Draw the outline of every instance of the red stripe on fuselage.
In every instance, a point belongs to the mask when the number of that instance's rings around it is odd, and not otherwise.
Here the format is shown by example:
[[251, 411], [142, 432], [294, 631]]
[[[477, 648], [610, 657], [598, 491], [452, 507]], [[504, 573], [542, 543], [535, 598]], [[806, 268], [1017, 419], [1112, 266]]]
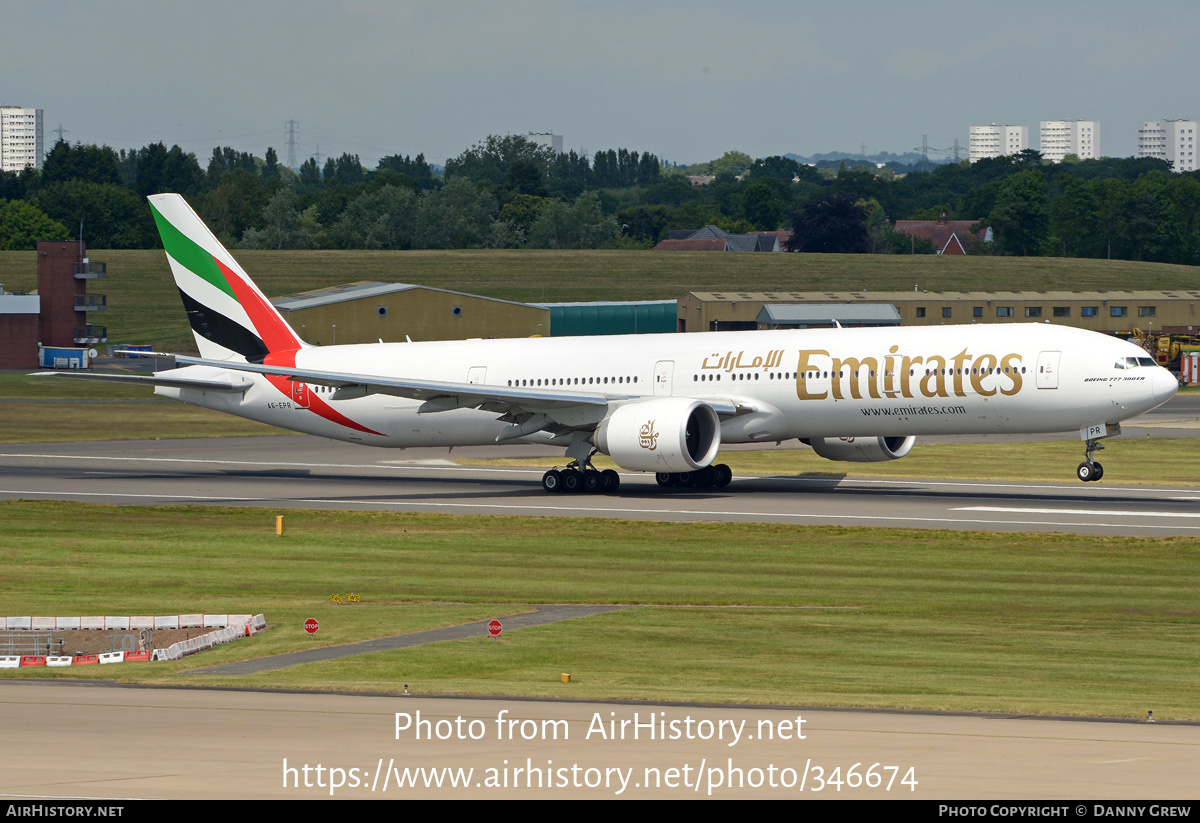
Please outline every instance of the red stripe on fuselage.
[[[309, 410], [334, 423], [362, 432], [380, 436], [385, 435], [358, 423], [335, 410], [314, 392], [309, 392]], [[296, 350], [270, 352], [264, 359], [264, 365], [295, 368]], [[292, 398], [292, 381], [285, 377], [277, 375], [265, 375], [266, 379], [278, 390], [288, 398]]]

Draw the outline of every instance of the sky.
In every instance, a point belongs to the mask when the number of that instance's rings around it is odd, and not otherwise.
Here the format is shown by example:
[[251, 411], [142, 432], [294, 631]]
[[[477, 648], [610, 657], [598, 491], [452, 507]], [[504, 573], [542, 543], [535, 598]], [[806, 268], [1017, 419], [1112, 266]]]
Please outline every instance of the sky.
[[1194, 0], [945, 2], [810, 2], [806, 0], [541, 2], [536, 0], [410, 2], [378, 0], [248, 0], [193, 3], [135, 0], [35, 3], [0, 0], [0, 104], [44, 109], [47, 150], [60, 123], [68, 140], [134, 149], [158, 140], [196, 153], [204, 166], [213, 146], [226, 145], [262, 156], [269, 145], [287, 160], [286, 122], [295, 120], [297, 161], [350, 152], [371, 169], [381, 155], [421, 153], [439, 165], [492, 134], [563, 134], [565, 148], [583, 152], [625, 147], [679, 163], [703, 162], [733, 149], [757, 157], [789, 153], [910, 151], [926, 139], [933, 150], [967, 145], [970, 124], [1027, 124], [1035, 149], [1039, 120], [1099, 120], [1103, 155], [1134, 155], [1138, 121], [1200, 117], [1199, 3]]

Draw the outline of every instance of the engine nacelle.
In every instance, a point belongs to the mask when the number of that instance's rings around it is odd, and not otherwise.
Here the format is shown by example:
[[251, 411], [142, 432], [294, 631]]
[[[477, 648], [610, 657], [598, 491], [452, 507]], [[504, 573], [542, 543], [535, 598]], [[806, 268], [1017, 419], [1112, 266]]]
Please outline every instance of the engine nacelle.
[[803, 441], [809, 444], [818, 455], [829, 460], [848, 462], [882, 462], [902, 458], [909, 454], [915, 443], [915, 436], [901, 437], [813, 438]]
[[595, 442], [600, 451], [611, 456], [618, 465], [625, 469], [658, 472], [688, 472], [707, 467], [716, 456], [720, 445], [720, 423], [714, 408], [700, 401], [674, 397], [641, 401], [620, 406], [596, 429]]

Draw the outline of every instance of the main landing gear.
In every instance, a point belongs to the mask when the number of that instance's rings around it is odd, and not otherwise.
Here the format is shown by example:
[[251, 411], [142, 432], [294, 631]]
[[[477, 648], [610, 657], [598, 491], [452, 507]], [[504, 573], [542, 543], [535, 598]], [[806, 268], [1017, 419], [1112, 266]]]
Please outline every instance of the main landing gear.
[[1086, 460], [1077, 466], [1077, 477], [1084, 482], [1099, 481], [1103, 476], [1103, 467], [1099, 462], [1093, 461], [1094, 451], [1105, 449], [1104, 445], [1098, 442], [1098, 439], [1088, 439], [1086, 443]]
[[564, 492], [568, 493], [611, 494], [616, 492], [620, 485], [620, 478], [617, 472], [611, 469], [599, 471], [588, 465], [582, 467], [577, 463], [561, 470], [553, 469], [544, 474], [542, 480], [543, 489], [550, 493]]
[[663, 487], [722, 488], [728, 485], [732, 479], [732, 470], [725, 464], [716, 464], [695, 471], [683, 473], [656, 473], [656, 479], [658, 484]]

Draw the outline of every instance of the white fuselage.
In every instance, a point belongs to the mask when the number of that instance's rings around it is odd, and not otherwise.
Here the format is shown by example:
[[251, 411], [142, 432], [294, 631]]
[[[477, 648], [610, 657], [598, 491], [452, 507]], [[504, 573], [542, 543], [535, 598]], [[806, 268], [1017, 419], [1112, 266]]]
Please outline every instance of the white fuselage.
[[[1043, 324], [831, 329], [366, 344], [304, 348], [296, 355], [296, 368], [494, 386], [595, 393], [609, 397], [611, 407], [657, 396], [687, 397], [741, 409], [721, 422], [721, 442], [765, 442], [795, 438], [1058, 432], [1120, 422], [1167, 401], [1178, 387], [1171, 373], [1149, 362], [1145, 351], [1125, 341], [1092, 332]], [[466, 409], [417, 414], [421, 401], [380, 394], [338, 400], [330, 387], [293, 384], [242, 373], [252, 386], [242, 394], [158, 387], [158, 394], [297, 431], [377, 446], [475, 445], [492, 443], [508, 427], [494, 411]], [[220, 369], [193, 365], [186, 370], [200, 378], [220, 375]]]

